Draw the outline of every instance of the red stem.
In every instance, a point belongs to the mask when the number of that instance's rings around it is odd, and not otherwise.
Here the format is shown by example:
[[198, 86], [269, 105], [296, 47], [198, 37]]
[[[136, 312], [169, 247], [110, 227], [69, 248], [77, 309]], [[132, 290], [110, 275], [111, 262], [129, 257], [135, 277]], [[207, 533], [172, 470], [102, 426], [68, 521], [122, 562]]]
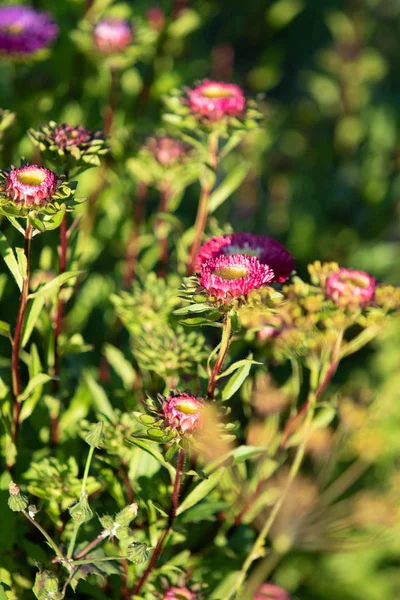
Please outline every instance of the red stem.
[[12, 433], [14, 444], [17, 440], [19, 431], [19, 419], [22, 405], [18, 398], [21, 392], [21, 387], [19, 367], [19, 359], [21, 340], [27, 305], [29, 291], [30, 275], [30, 261], [32, 233], [32, 227], [27, 218], [25, 233], [24, 251], [27, 264], [27, 269], [25, 278], [24, 278], [21, 292], [12, 348], [12, 383], [14, 399], [13, 414]]
[[170, 196], [170, 190], [168, 184], [164, 183], [162, 186], [160, 192], [160, 201], [159, 210], [160, 216], [157, 220], [156, 230], [158, 234], [160, 251], [160, 261], [161, 265], [159, 271], [159, 277], [165, 277], [166, 275], [169, 260], [168, 247], [168, 239], [165, 234], [164, 225], [162, 221], [162, 215], [168, 212], [168, 207]]
[[218, 356], [215, 363], [209, 380], [207, 392], [207, 397], [210, 401], [214, 398], [215, 390], [217, 382], [217, 378], [219, 374], [227, 354], [230, 346], [231, 338], [232, 325], [229, 317], [226, 313], [224, 320], [222, 334], [221, 344]]
[[184, 462], [184, 450], [180, 448], [178, 455], [176, 474], [173, 491], [171, 499], [171, 504], [167, 524], [158, 541], [147, 567], [142, 576], [134, 588], [132, 595], [139, 595], [140, 592], [154, 568], [158, 558], [162, 550], [163, 544], [175, 521], [179, 498], [180, 486], [182, 477]]
[[[202, 181], [202, 185], [200, 199], [196, 218], [194, 238], [190, 252], [188, 266], [188, 274], [191, 275], [194, 271], [195, 261], [200, 248], [208, 216], [208, 205], [209, 199], [212, 189], [208, 182], [207, 172]], [[218, 163], [218, 139], [211, 134], [209, 137], [209, 166], [215, 173]]]
[[147, 195], [147, 187], [145, 183], [139, 182], [137, 186], [136, 195], [133, 210], [133, 221], [132, 228], [126, 251], [125, 262], [123, 276], [123, 286], [127, 289], [131, 284], [135, 277], [137, 259], [138, 257], [138, 241], [141, 227], [145, 214], [145, 203]]
[[99, 534], [95, 539], [82, 549], [79, 553], [74, 556], [74, 560], [76, 560], [82, 558], [87, 555], [90, 551], [106, 539], [102, 534]]

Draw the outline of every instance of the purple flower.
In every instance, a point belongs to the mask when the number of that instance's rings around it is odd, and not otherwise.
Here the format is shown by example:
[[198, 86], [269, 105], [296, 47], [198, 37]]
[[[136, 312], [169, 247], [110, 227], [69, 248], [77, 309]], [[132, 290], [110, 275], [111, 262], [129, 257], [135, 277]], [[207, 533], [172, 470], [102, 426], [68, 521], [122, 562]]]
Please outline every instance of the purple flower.
[[238, 254], [256, 257], [260, 263], [268, 265], [274, 272], [274, 277], [273, 282], [283, 283], [289, 277], [294, 268], [294, 261], [286, 248], [274, 239], [259, 235], [255, 235], [248, 233], [234, 233], [211, 238], [202, 246], [196, 259], [196, 263], [195, 267], [198, 272], [204, 263], [219, 256], [226, 256]]
[[55, 173], [43, 167], [35, 165], [27, 165], [20, 168], [12, 169], [9, 173], [5, 182], [5, 193], [8, 198], [17, 204], [29, 207], [32, 206], [46, 206], [51, 200], [58, 187], [59, 182]]
[[96, 46], [102, 54], [107, 55], [125, 50], [132, 43], [132, 31], [128, 21], [123, 19], [109, 18], [105, 18], [97, 24], [94, 30], [94, 38]]
[[200, 283], [211, 295], [228, 302], [235, 298], [242, 296], [246, 296], [249, 292], [270, 283], [274, 280], [274, 271], [267, 265], [261, 264], [255, 256], [249, 256], [241, 254], [233, 255], [220, 255], [216, 259], [212, 259], [202, 265], [200, 273]]
[[0, 7], [0, 53], [11, 55], [29, 55], [48, 46], [57, 37], [59, 29], [57, 25], [51, 16], [47, 13], [41, 11], [37, 11], [29, 6], [19, 5], [9, 5]]
[[185, 393], [179, 395], [167, 397], [162, 407], [166, 424], [170, 427], [179, 431], [184, 434], [192, 432], [200, 427], [201, 427], [201, 413], [203, 406], [203, 400], [194, 397]]
[[375, 291], [376, 283], [375, 279], [365, 272], [349, 269], [341, 268], [339, 271], [331, 275], [326, 282], [326, 294], [338, 304], [347, 304], [351, 303], [362, 304], [366, 304], [373, 298]]

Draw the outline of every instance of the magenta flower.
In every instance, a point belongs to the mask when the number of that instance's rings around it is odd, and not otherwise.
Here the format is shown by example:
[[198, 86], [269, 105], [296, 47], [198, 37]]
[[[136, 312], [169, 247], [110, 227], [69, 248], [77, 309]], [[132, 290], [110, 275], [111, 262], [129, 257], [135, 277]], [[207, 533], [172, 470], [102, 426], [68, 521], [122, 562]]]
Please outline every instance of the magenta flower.
[[187, 155], [188, 150], [187, 146], [178, 139], [168, 136], [162, 136], [158, 137], [152, 137], [147, 140], [146, 146], [152, 153], [157, 161], [163, 166], [170, 166], [183, 158]]
[[58, 26], [50, 15], [41, 11], [37, 11], [29, 6], [21, 5], [7, 5], [0, 8], [0, 52], [9, 55], [30, 55], [48, 46], [58, 35]]
[[75, 126], [76, 127], [66, 124], [62, 124], [55, 127], [53, 135], [54, 144], [59, 148], [63, 150], [75, 146], [87, 145], [95, 136], [100, 137], [101, 132], [97, 132], [94, 134], [81, 125]]
[[195, 600], [196, 597], [195, 594], [185, 587], [171, 587], [166, 593], [163, 600]]
[[234, 84], [204, 80], [203, 83], [194, 88], [186, 90], [189, 106], [192, 112], [201, 117], [205, 117], [212, 121], [217, 121], [227, 116], [234, 117], [240, 116], [245, 107], [245, 98], [242, 89], [238, 86]]
[[258, 591], [254, 599], [255, 600], [290, 600], [289, 596], [286, 591], [282, 588], [272, 584], [266, 583], [261, 586]]
[[35, 206], [46, 206], [51, 200], [58, 187], [59, 182], [55, 173], [46, 168], [35, 165], [27, 165], [20, 168], [15, 168], [10, 171], [6, 179], [4, 189], [6, 197], [10, 200], [14, 201], [16, 204], [28, 207]]
[[234, 255], [221, 255], [204, 263], [201, 268], [200, 275], [200, 284], [212, 295], [227, 302], [232, 299], [247, 295], [251, 291], [274, 281], [274, 271], [267, 265], [261, 264], [255, 256], [249, 256], [241, 254]]
[[223, 255], [227, 256], [237, 254], [250, 256], [254, 256], [258, 259], [260, 263], [267, 265], [274, 271], [274, 277], [273, 282], [283, 282], [287, 280], [294, 268], [294, 261], [286, 248], [274, 239], [259, 235], [255, 235], [248, 233], [234, 233], [217, 237], [213, 237], [202, 246], [196, 259], [195, 270], [199, 271], [204, 263], [219, 256]]
[[363, 271], [341, 268], [339, 271], [329, 276], [326, 282], [326, 294], [338, 304], [345, 304], [349, 303], [366, 304], [373, 298], [376, 285], [376, 280]]
[[201, 415], [203, 404], [203, 400], [194, 397], [185, 393], [175, 396], [170, 396], [165, 399], [162, 408], [166, 424], [173, 429], [175, 429], [182, 433], [190, 433], [201, 427], [202, 422]]
[[125, 50], [132, 43], [132, 31], [129, 22], [123, 19], [109, 18], [105, 18], [96, 25], [94, 31], [94, 39], [97, 47], [104, 56]]

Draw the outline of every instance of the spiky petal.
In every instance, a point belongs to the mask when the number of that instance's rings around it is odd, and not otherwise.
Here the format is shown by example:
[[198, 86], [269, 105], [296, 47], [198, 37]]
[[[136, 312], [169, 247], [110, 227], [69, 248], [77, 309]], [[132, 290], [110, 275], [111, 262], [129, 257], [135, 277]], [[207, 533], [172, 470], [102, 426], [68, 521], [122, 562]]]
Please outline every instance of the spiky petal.
[[212, 121], [217, 121], [227, 117], [236, 117], [242, 114], [246, 103], [243, 91], [238, 85], [214, 81], [204, 80], [201, 84], [193, 88], [186, 90], [189, 107], [194, 114], [200, 117], [205, 117]]
[[351, 269], [340, 268], [339, 271], [331, 275], [326, 282], [326, 294], [338, 304], [347, 304], [352, 303], [364, 305], [369, 303], [372, 299], [374, 295], [376, 284], [375, 279], [365, 272]]
[[24, 5], [7, 5], [0, 8], [0, 53], [8, 55], [30, 55], [48, 46], [58, 35], [58, 26], [49, 14]]
[[125, 50], [132, 43], [132, 30], [128, 21], [123, 19], [109, 18], [105, 18], [96, 25], [94, 31], [94, 41], [99, 51], [103, 54], [108, 55]]
[[59, 183], [56, 174], [48, 169], [35, 165], [27, 165], [22, 167], [12, 169], [9, 173], [5, 181], [4, 190], [5, 195], [16, 204], [28, 207], [33, 206], [45, 206], [49, 203], [57, 189]]
[[267, 265], [261, 264], [256, 257], [239, 254], [226, 256], [222, 255], [210, 260], [202, 265], [200, 273], [200, 283], [211, 295], [228, 302], [232, 299], [247, 295], [251, 291], [270, 283], [274, 280], [274, 271]]
[[203, 400], [187, 394], [183, 392], [182, 394], [168, 397], [163, 404], [162, 408], [166, 424], [173, 429], [178, 430], [181, 434], [190, 433], [201, 427], [202, 422], [201, 415], [203, 404]]
[[268, 265], [274, 272], [274, 277], [273, 282], [281, 283], [287, 280], [294, 268], [294, 261], [287, 249], [275, 239], [258, 235], [247, 233], [235, 233], [214, 237], [209, 240], [202, 246], [196, 259], [195, 271], [199, 271], [204, 263], [219, 256], [226, 256], [238, 254], [258, 257], [260, 263]]

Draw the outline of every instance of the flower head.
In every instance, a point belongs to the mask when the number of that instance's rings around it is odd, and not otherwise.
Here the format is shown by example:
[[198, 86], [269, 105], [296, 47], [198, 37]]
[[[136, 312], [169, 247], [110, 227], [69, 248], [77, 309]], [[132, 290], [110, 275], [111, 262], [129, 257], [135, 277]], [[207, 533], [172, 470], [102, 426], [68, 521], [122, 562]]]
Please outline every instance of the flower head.
[[351, 303], [362, 304], [366, 304], [373, 298], [376, 285], [375, 279], [365, 272], [351, 269], [340, 268], [337, 272], [328, 277], [326, 281], [326, 294], [338, 304], [346, 304]]
[[200, 117], [205, 117], [211, 121], [218, 121], [226, 117], [236, 117], [242, 114], [244, 110], [246, 102], [242, 89], [238, 85], [214, 81], [204, 80], [201, 84], [193, 88], [186, 90], [188, 98], [188, 102], [191, 112]]
[[239, 255], [255, 256], [261, 264], [268, 265], [274, 272], [274, 277], [273, 282], [283, 282], [289, 277], [294, 268], [294, 260], [284, 246], [272, 238], [246, 233], [235, 233], [211, 238], [202, 246], [196, 259], [196, 263], [195, 267], [198, 272], [204, 263], [220, 256]]
[[111, 18], [105, 18], [96, 25], [94, 31], [94, 40], [98, 49], [102, 54], [107, 55], [125, 50], [132, 43], [132, 30], [128, 21], [123, 19]]
[[200, 283], [210, 294], [226, 302], [232, 299], [247, 295], [251, 291], [274, 281], [274, 271], [267, 265], [260, 263], [258, 259], [254, 256], [249, 256], [241, 254], [227, 255], [221, 255], [202, 264], [200, 272]]
[[171, 587], [166, 593], [163, 600], [195, 600], [196, 597], [195, 594], [185, 587]]
[[9, 55], [30, 55], [48, 46], [58, 36], [58, 26], [50, 15], [41, 11], [37, 11], [29, 6], [21, 5], [7, 5], [0, 8], [0, 52]]
[[152, 137], [148, 139], [146, 145], [157, 161], [157, 162], [163, 166], [170, 166], [183, 159], [187, 154], [188, 150], [187, 146], [178, 139], [168, 136], [161, 136], [157, 137]]
[[179, 430], [182, 433], [190, 433], [201, 427], [201, 413], [203, 405], [203, 400], [184, 393], [177, 395], [166, 398], [163, 404], [162, 409], [166, 424], [173, 429]]
[[288, 595], [286, 591], [282, 588], [272, 584], [266, 583], [261, 586], [258, 591], [254, 599], [255, 600], [290, 600]]
[[5, 181], [4, 190], [8, 199], [13, 201], [15, 204], [27, 207], [45, 206], [50, 202], [53, 195], [56, 191], [59, 183], [56, 174], [48, 169], [35, 165], [27, 165], [22, 167], [12, 169], [9, 173]]

